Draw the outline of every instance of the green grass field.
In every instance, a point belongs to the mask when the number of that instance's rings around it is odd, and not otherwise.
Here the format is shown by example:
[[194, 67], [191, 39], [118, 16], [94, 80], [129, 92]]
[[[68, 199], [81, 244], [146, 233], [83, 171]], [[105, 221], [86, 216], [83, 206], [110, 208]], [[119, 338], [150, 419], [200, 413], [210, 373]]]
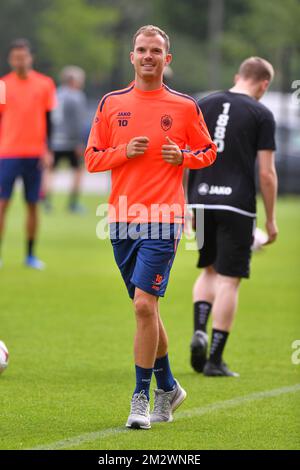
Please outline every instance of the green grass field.
[[[3, 252], [4, 266], [0, 273], [0, 339], [4, 340], [10, 351], [10, 366], [0, 378], [1, 407], [0, 412], [0, 449], [23, 449], [49, 445], [53, 448], [98, 449], [300, 449], [300, 391], [274, 394], [268, 392], [300, 383], [300, 367], [291, 363], [292, 342], [300, 337], [300, 271], [299, 267], [300, 231], [300, 200], [295, 198], [280, 199], [278, 206], [278, 219], [280, 230], [279, 242], [253, 257], [251, 281], [242, 282], [238, 315], [233, 332], [228, 343], [225, 358], [231, 367], [242, 375], [239, 379], [213, 379], [194, 373], [189, 364], [189, 345], [192, 329], [191, 287], [197, 274], [195, 252], [185, 250], [182, 240], [176, 259], [166, 297], [161, 303], [161, 311], [169, 334], [171, 363], [174, 373], [188, 392], [188, 397], [172, 423], [153, 426], [149, 432], [127, 430], [123, 427], [128, 414], [134, 379], [132, 346], [135, 324], [131, 306], [113, 258], [110, 242], [97, 239], [95, 231], [98, 220], [95, 211], [99, 198], [89, 196], [83, 200], [90, 210], [86, 216], [74, 216], [65, 212], [65, 197], [56, 197], [56, 211], [50, 215], [43, 215], [38, 254], [47, 264], [47, 271], [40, 273], [23, 268], [24, 244], [24, 215], [19, 195], [17, 194], [10, 210]], [[258, 224], [263, 227], [262, 207]], [[252, 394], [265, 391], [266, 395]]]

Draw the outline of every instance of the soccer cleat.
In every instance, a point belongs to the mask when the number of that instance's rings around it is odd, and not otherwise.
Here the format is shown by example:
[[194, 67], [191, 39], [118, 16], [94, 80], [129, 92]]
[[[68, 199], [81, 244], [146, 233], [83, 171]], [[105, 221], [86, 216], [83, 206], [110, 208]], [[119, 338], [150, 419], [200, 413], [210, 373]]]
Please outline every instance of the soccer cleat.
[[200, 330], [196, 330], [193, 336], [190, 347], [191, 349], [191, 365], [194, 370], [199, 373], [203, 372], [204, 367], [207, 359], [208, 336], [205, 332]]
[[150, 407], [149, 402], [143, 390], [141, 392], [133, 395], [131, 402], [131, 408], [129, 416], [126, 425], [126, 427], [133, 429], [151, 429], [150, 418]]
[[35, 256], [27, 256], [25, 263], [26, 266], [37, 270], [44, 270], [45, 268], [45, 264]]
[[180, 406], [185, 399], [187, 395], [186, 391], [180, 386], [179, 382], [175, 380], [176, 384], [174, 390], [166, 392], [160, 389], [155, 390], [154, 393], [155, 393], [154, 408], [150, 416], [151, 423], [160, 422], [169, 422], [173, 421], [172, 413]]
[[233, 372], [229, 370], [227, 365], [223, 362], [219, 363], [221, 364], [216, 364], [208, 360], [205, 365], [203, 370], [203, 374], [206, 376], [211, 377], [226, 377], [224, 376], [231, 377], [239, 377], [239, 373]]

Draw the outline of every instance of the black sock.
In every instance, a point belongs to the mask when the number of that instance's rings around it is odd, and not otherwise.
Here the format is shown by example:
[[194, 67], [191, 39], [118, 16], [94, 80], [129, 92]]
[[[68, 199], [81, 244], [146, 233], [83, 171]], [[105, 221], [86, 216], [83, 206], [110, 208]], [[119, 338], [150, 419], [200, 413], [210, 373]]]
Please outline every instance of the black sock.
[[79, 194], [77, 191], [72, 191], [69, 198], [69, 206], [76, 206], [78, 202]]
[[29, 239], [27, 243], [27, 252], [28, 256], [33, 256], [34, 244], [35, 240], [33, 239]]
[[208, 302], [204, 301], [198, 301], [194, 303], [194, 331], [199, 330], [206, 332], [206, 329], [207, 323], [212, 306], [212, 304]]
[[212, 340], [210, 350], [209, 360], [214, 363], [216, 364], [220, 364], [222, 360], [222, 356], [225, 346], [229, 333], [229, 332], [213, 329], [212, 332]]

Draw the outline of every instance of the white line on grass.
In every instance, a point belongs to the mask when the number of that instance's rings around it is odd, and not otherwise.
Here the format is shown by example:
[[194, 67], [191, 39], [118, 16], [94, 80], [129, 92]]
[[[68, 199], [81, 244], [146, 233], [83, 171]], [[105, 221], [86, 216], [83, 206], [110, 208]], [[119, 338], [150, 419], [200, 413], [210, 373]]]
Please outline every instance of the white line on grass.
[[[187, 419], [202, 415], [222, 409], [239, 406], [245, 403], [272, 397], [276, 397], [284, 394], [300, 392], [300, 383], [292, 386], [288, 386], [276, 389], [253, 393], [248, 395], [235, 398], [206, 405], [202, 407], [191, 409], [176, 413], [176, 421], [183, 419]], [[88, 442], [99, 440], [122, 433], [131, 432], [123, 426], [121, 427], [109, 428], [93, 432], [83, 434], [36, 447], [31, 450], [55, 450], [78, 446]]]

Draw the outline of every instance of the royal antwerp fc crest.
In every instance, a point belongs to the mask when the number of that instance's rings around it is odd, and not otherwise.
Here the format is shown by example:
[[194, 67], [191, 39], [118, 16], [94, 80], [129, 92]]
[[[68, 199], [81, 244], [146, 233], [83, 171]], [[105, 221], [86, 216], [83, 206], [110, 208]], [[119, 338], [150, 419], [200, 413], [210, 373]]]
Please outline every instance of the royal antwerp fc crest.
[[171, 128], [173, 120], [171, 116], [169, 115], [163, 115], [161, 119], [161, 126], [164, 131], [168, 131]]

